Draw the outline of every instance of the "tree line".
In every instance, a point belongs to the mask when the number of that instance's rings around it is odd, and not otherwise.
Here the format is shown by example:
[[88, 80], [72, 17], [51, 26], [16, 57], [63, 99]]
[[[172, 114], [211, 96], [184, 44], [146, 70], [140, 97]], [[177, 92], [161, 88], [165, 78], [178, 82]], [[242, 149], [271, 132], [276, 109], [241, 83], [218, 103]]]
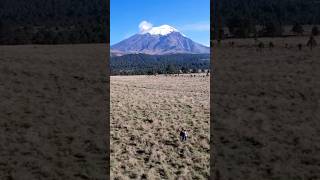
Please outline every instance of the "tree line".
[[202, 72], [206, 72], [210, 67], [210, 54], [183, 54], [161, 55], [134, 54], [127, 54], [129, 55], [111, 57], [110, 62], [111, 75], [143, 75], [166, 74], [193, 73]]
[[318, 29], [317, 25], [320, 24], [320, 1], [314, 0], [308, 0], [304, 1], [298, 0], [256, 0], [224, 0], [222, 1], [217, 1], [218, 14], [216, 18], [216, 31], [217, 31], [215, 39], [224, 39], [225, 29], [227, 28], [231, 37], [239, 38], [256, 37], [272, 37], [285, 35], [284, 32], [284, 27], [291, 26], [291, 31], [297, 35], [303, 34], [303, 25], [313, 25], [312, 34], [317, 35], [318, 33]]
[[[107, 7], [108, 1], [96, 0], [33, 0], [29, 1], [17, 0], [1, 0], [0, 5], [0, 44], [28, 44], [32, 43], [45, 44], [86, 43], [93, 43], [108, 42], [107, 29], [107, 24], [109, 24], [109, 10]], [[278, 36], [283, 36], [284, 26], [292, 26], [292, 31], [298, 34], [302, 31], [298, 28], [304, 25], [315, 25], [313, 32], [317, 32], [318, 27], [316, 25], [320, 24], [320, 1], [316, 0], [240, 0], [223, 0], [218, 2], [218, 17], [215, 19], [219, 27], [226, 27], [232, 37], [241, 38], [263, 36], [267, 36], [271, 37]], [[220, 28], [217, 38], [222, 39], [225, 32], [224, 28]]]
[[29, 1], [15, 0], [1, 0], [0, 5], [0, 44], [53, 44], [76, 43], [96, 43], [107, 42], [107, 26], [109, 19], [107, 16], [107, 1], [95, 0], [44, 0], [33, 0]]

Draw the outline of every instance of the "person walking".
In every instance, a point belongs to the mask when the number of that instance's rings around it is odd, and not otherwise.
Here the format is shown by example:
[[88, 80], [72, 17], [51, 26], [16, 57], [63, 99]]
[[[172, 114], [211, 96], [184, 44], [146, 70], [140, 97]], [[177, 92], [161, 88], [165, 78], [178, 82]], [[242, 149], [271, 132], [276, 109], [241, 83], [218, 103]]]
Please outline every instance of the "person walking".
[[186, 141], [188, 136], [187, 132], [188, 131], [184, 130], [184, 141]]
[[185, 131], [187, 130], [182, 129], [182, 131], [180, 131], [180, 137], [181, 141], [186, 141], [188, 136], [187, 132]]
[[317, 44], [317, 43], [314, 37], [312, 36], [310, 36], [309, 41], [308, 39], [307, 45], [310, 49], [311, 50], [318, 45]]

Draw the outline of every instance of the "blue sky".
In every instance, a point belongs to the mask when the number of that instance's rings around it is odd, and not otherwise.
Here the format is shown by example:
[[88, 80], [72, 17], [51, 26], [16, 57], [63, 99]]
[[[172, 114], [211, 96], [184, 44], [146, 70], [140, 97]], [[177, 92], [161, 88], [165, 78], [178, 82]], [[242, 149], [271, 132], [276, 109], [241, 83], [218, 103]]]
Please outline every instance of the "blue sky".
[[110, 0], [110, 44], [112, 45], [139, 32], [139, 24], [143, 21], [147, 21], [155, 26], [159, 26], [165, 24], [172, 26], [180, 31], [188, 37], [196, 42], [209, 46], [210, 38], [210, 0]]

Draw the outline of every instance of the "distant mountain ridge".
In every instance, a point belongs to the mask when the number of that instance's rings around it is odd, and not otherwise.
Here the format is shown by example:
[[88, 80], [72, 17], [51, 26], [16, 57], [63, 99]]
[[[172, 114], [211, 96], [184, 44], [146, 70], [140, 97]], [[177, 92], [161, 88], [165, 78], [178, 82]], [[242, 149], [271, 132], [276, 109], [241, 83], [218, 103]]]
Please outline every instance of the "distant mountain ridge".
[[152, 55], [178, 54], [210, 54], [210, 48], [195, 42], [187, 37], [176, 29], [168, 25], [162, 25], [162, 26], [150, 28], [149, 30], [142, 32], [136, 34], [116, 44], [111, 46], [111, 56], [118, 56], [126, 54], [136, 54], [140, 53]]

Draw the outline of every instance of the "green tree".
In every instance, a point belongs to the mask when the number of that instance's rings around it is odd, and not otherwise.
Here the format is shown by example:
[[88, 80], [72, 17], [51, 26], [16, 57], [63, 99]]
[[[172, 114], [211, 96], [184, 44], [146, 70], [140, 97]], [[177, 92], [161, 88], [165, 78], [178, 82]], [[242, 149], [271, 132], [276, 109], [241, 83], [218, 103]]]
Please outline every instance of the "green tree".
[[198, 73], [198, 70], [195, 68], [193, 68], [192, 71], [192, 73]]
[[276, 24], [277, 23], [270, 22], [266, 24], [265, 24], [261, 34], [263, 36], [273, 37], [277, 36], [281, 36], [283, 32], [283, 30], [281, 26]]
[[297, 23], [295, 23], [295, 24], [292, 28], [292, 32], [297, 33], [295, 34], [302, 35], [304, 31], [304, 30], [301, 24]]
[[242, 17], [236, 16], [232, 16], [227, 22], [227, 26], [230, 32], [230, 33], [236, 37], [242, 38], [246, 38], [250, 36], [251, 34], [255, 32], [255, 27], [254, 25], [249, 18]]
[[182, 73], [188, 73], [188, 67], [187, 69], [184, 65], [181, 69]]
[[168, 74], [172, 74], [176, 73], [176, 69], [174, 65], [170, 64], [169, 64], [166, 69], [166, 73]]
[[315, 36], [319, 35], [319, 30], [317, 26], [314, 26], [312, 29], [312, 35]]

